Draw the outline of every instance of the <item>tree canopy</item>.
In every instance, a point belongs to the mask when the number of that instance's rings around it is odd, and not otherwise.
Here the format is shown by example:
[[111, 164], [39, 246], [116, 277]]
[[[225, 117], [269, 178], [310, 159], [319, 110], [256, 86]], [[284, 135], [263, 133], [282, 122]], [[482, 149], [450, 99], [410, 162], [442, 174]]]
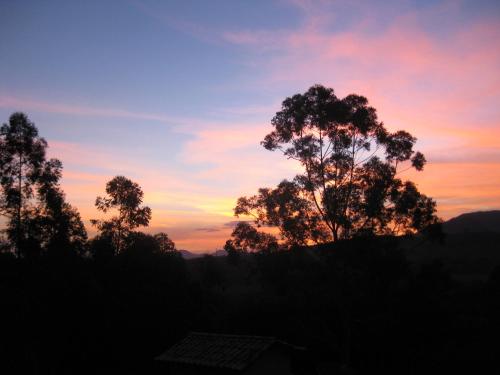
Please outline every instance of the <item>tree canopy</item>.
[[138, 184], [123, 176], [116, 176], [106, 184], [106, 190], [107, 196], [103, 197], [97, 197], [95, 205], [99, 210], [105, 213], [113, 209], [117, 210], [117, 215], [107, 220], [101, 220], [95, 219], [90, 221], [101, 231], [102, 234], [111, 238], [116, 253], [120, 253], [124, 249], [125, 241], [132, 230], [140, 226], [148, 226], [151, 218], [151, 210], [148, 206], [141, 207], [144, 193]]
[[66, 201], [66, 196], [60, 185], [63, 167], [60, 159], [46, 159], [47, 142], [39, 134], [37, 127], [24, 113], [16, 112], [11, 115], [8, 123], [3, 124], [0, 129], [0, 214], [3, 218], [0, 241], [0, 252], [15, 252], [18, 257], [37, 255], [42, 253], [91, 255], [106, 258], [120, 253], [126, 249], [136, 253], [141, 248], [145, 254], [178, 254], [174, 243], [165, 232], [149, 235], [133, 231], [139, 226], [148, 226], [151, 216], [151, 209], [141, 205], [143, 200], [143, 192], [138, 184], [123, 176], [116, 176], [106, 184], [106, 196], [97, 198], [95, 204], [101, 212], [115, 211], [116, 215], [108, 219], [96, 219], [90, 221], [101, 233], [91, 241], [87, 242], [87, 233], [78, 211]]
[[238, 222], [231, 235], [233, 239], [226, 241], [224, 248], [228, 255], [232, 255], [235, 253], [246, 253], [255, 251], [264, 252], [272, 252], [278, 250], [279, 246], [277, 238], [271, 234], [259, 231], [253, 227], [249, 222]]
[[353, 94], [341, 99], [336, 96], [333, 89], [316, 84], [303, 94], [297, 94], [284, 100], [281, 109], [271, 121], [273, 129], [260, 144], [270, 151], [280, 150], [286, 158], [297, 161], [304, 171], [291, 180], [284, 180], [275, 188], [261, 188], [257, 195], [239, 198], [234, 211], [236, 216], [251, 216], [258, 226], [265, 225], [278, 227], [283, 240], [290, 244], [320, 243], [350, 238], [361, 234], [394, 235], [417, 232], [437, 222], [435, 201], [419, 192], [415, 183], [400, 178], [402, 172], [410, 168], [422, 171], [426, 161], [424, 155], [413, 149], [417, 139], [405, 130], [389, 132], [377, 116], [375, 108], [371, 107], [365, 97]]
[[18, 256], [44, 249], [54, 248], [61, 245], [75, 246], [81, 250], [86, 240], [87, 235], [78, 213], [72, 206], [65, 201], [65, 196], [59, 185], [59, 181], [62, 175], [62, 163], [56, 159], [46, 160], [46, 153], [47, 143], [44, 138], [40, 137], [34, 123], [30, 121], [24, 113], [16, 112], [11, 115], [8, 123], [3, 124], [0, 130], [0, 182], [1, 188], [0, 213], [7, 218], [7, 227], [5, 231], [11, 248], [15, 248]]
[[161, 253], [166, 253], [173, 252], [177, 251], [176, 246], [173, 240], [169, 237], [167, 233], [161, 232], [154, 234], [154, 239], [155, 239], [158, 245], [159, 251]]

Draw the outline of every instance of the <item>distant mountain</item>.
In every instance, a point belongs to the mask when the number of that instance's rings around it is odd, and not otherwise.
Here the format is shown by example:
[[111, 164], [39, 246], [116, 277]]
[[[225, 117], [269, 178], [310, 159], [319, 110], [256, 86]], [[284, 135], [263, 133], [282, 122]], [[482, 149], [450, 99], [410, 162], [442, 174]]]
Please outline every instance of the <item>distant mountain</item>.
[[196, 253], [186, 250], [179, 250], [184, 259], [188, 260], [191, 259], [202, 257], [205, 255], [210, 255], [218, 257], [227, 255], [225, 250], [205, 251], [207, 252]]
[[184, 259], [191, 259], [200, 257], [204, 255], [205, 254], [194, 253], [187, 250], [178, 250], [181, 254]]
[[466, 233], [482, 233], [487, 232], [500, 233], [500, 210], [495, 210], [493, 211], [482, 211], [463, 214], [449, 220], [443, 224], [443, 229], [445, 233], [453, 234]]
[[223, 256], [226, 256], [227, 254], [228, 253], [224, 250], [222, 248], [221, 250], [217, 250], [214, 252], [209, 254], [217, 257]]

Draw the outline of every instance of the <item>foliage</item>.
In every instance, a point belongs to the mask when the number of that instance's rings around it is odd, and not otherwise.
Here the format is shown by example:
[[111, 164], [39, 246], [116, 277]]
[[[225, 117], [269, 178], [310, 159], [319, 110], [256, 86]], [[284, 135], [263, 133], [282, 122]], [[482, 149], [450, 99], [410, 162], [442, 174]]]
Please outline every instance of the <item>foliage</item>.
[[279, 150], [289, 159], [295, 160], [305, 170], [291, 181], [284, 180], [274, 189], [259, 189], [258, 195], [239, 198], [234, 211], [236, 216], [252, 216], [257, 225], [278, 226], [282, 238], [290, 245], [298, 244], [321, 243], [354, 237], [361, 234], [396, 235], [417, 232], [437, 222], [435, 201], [420, 193], [413, 182], [401, 180], [400, 173], [410, 168], [422, 171], [426, 161], [424, 155], [412, 149], [417, 139], [402, 129], [391, 134], [378, 119], [376, 111], [364, 96], [352, 95], [339, 99], [331, 88], [315, 85], [303, 94], [297, 94], [284, 100], [281, 109], [272, 120], [274, 130], [265, 137], [261, 145], [270, 151]]
[[41, 176], [41, 182], [38, 188], [38, 194], [40, 201], [44, 203], [39, 206], [35, 213], [34, 226], [39, 228], [40, 235], [39, 239], [42, 244], [46, 244], [47, 250], [60, 251], [67, 247], [75, 249], [78, 253], [83, 255], [86, 250], [87, 234], [79, 213], [75, 208], [65, 201], [65, 195], [59, 185], [59, 180], [61, 176], [62, 165], [57, 159], [52, 159], [45, 163]]
[[38, 130], [25, 114], [18, 112], [11, 115], [8, 124], [3, 124], [0, 130], [0, 167], [1, 177], [0, 182], [2, 190], [0, 213], [7, 217], [7, 236], [11, 245], [16, 249], [18, 256], [37, 253], [43, 249], [54, 249], [63, 246], [83, 251], [86, 240], [86, 232], [78, 212], [69, 204], [65, 200], [65, 196], [58, 183], [62, 174], [62, 163], [56, 159], [46, 160], [45, 154], [48, 143], [38, 135]]
[[147, 234], [140, 232], [131, 232], [127, 239], [127, 245], [126, 252], [138, 252], [153, 254], [170, 254], [177, 253], [174, 242], [170, 239], [166, 233], [162, 232], [152, 235]]
[[224, 249], [228, 254], [239, 253], [245, 253], [257, 251], [275, 251], [279, 249], [278, 241], [276, 237], [268, 233], [257, 231], [249, 222], [238, 222], [231, 235], [233, 239], [226, 242]]
[[17, 112], [11, 115], [8, 123], [3, 124], [0, 130], [0, 161], [2, 193], [2, 206], [1, 211], [8, 219], [8, 237], [15, 246], [19, 256], [22, 242], [27, 239], [27, 221], [30, 217], [31, 201], [34, 195], [34, 185], [39, 181], [45, 158], [46, 140], [38, 136], [38, 130], [25, 114]]
[[96, 236], [89, 241], [89, 251], [91, 256], [96, 262], [105, 264], [111, 261], [115, 254], [115, 249], [111, 238], [105, 234], [101, 234]]
[[[317, 242], [325, 242], [328, 238], [328, 229], [321, 219], [320, 215], [315, 211], [312, 203], [302, 196], [300, 188], [296, 183], [284, 180], [278, 185], [276, 189], [263, 188], [259, 189], [259, 194], [251, 197], [242, 197], [238, 199], [237, 205], [234, 210], [236, 216], [252, 216], [258, 226], [264, 225], [277, 227], [280, 231], [281, 237], [291, 244], [304, 245], [310, 240]], [[237, 235], [244, 234], [236, 232]]]
[[106, 184], [106, 190], [107, 196], [103, 197], [97, 197], [95, 204], [97, 208], [105, 213], [113, 209], [119, 211], [117, 215], [107, 220], [91, 220], [91, 223], [97, 227], [102, 234], [111, 238], [116, 253], [120, 253], [125, 247], [125, 241], [132, 230], [140, 226], [147, 226], [151, 218], [151, 210], [148, 206], [141, 207], [143, 199], [143, 192], [138, 184], [123, 176], [117, 176]]
[[160, 254], [161, 253], [165, 253], [174, 252], [176, 251], [176, 247], [174, 242], [169, 238], [168, 234], [164, 233], [165, 232], [161, 232], [154, 235], [154, 239], [155, 239], [158, 245]]

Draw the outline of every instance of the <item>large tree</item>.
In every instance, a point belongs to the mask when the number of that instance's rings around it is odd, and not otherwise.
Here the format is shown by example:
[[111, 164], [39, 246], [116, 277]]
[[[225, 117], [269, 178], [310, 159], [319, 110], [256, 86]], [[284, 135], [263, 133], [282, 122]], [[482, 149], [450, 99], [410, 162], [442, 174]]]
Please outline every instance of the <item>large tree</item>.
[[8, 218], [7, 229], [9, 239], [14, 243], [18, 255], [20, 255], [21, 248], [27, 232], [26, 224], [30, 214], [30, 204], [34, 195], [34, 186], [39, 179], [45, 158], [45, 151], [48, 143], [38, 135], [38, 130], [24, 113], [16, 112], [11, 115], [8, 123], [4, 123], [0, 129], [0, 162], [2, 194], [2, 214]]
[[389, 132], [377, 117], [376, 111], [364, 96], [350, 95], [341, 99], [336, 96], [333, 89], [316, 84], [303, 94], [297, 94], [284, 100], [281, 109], [272, 120], [273, 130], [263, 139], [262, 146], [271, 151], [279, 150], [289, 159], [296, 160], [304, 170], [291, 181], [283, 180], [276, 189], [262, 188], [257, 195], [239, 198], [235, 211], [236, 216], [252, 216], [257, 225], [278, 226], [283, 239], [290, 244], [300, 244], [317, 243], [348, 238], [361, 234], [390, 234], [395, 235], [417, 232], [438, 221], [435, 215], [436, 205], [432, 199], [420, 193], [413, 182], [401, 180], [401, 173], [411, 167], [421, 172], [426, 161], [423, 154], [414, 150], [416, 138], [404, 130]]
[[148, 206], [141, 207], [143, 199], [143, 192], [138, 184], [123, 176], [116, 176], [106, 184], [106, 190], [107, 196], [103, 197], [97, 197], [95, 204], [97, 208], [105, 213], [111, 210], [115, 210], [118, 214], [107, 220], [91, 220], [92, 224], [96, 226], [101, 232], [101, 234], [110, 238], [114, 247], [115, 253], [120, 253], [124, 249], [126, 240], [132, 230], [140, 226], [148, 226], [151, 218], [151, 210]]
[[1, 187], [0, 212], [6, 219], [7, 226], [6, 231], [10, 245], [15, 248], [17, 255], [21, 257], [23, 250], [27, 252], [33, 248], [46, 249], [50, 245], [63, 243], [62, 238], [67, 239], [66, 244], [77, 244], [80, 248], [86, 240], [86, 233], [77, 211], [65, 202], [64, 194], [58, 184], [61, 177], [62, 165], [60, 161], [56, 159], [46, 160], [46, 153], [47, 143], [44, 138], [40, 137], [34, 123], [30, 121], [24, 113], [16, 112], [11, 115], [8, 123], [3, 124], [0, 130], [0, 183]]

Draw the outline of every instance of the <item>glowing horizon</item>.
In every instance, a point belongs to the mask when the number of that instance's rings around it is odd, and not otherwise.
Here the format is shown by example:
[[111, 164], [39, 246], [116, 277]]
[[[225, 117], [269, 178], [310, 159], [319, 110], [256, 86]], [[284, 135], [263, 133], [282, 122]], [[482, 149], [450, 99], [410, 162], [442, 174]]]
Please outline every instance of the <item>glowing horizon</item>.
[[[444, 1], [371, 3], [292, 0], [246, 4], [234, 2], [176, 4], [147, 1], [71, 4], [56, 1], [47, 3], [0, 4], [0, 78], [0, 122], [6, 122], [13, 111], [25, 111], [49, 143], [49, 156], [62, 160], [64, 167], [62, 186], [70, 203], [78, 208], [90, 233], [89, 219], [100, 216], [93, 204], [97, 195], [103, 195], [106, 181], [121, 174], [140, 184], [145, 194], [144, 203], [152, 208], [153, 216], [148, 232], [166, 231], [181, 250], [210, 251], [221, 248], [231, 233], [232, 211], [238, 196], [256, 194], [258, 187], [273, 187], [283, 179], [293, 177], [298, 168], [277, 153], [266, 151], [259, 143], [271, 129], [270, 121], [285, 97], [304, 92], [316, 82], [332, 88], [340, 98], [352, 93], [366, 96], [389, 130], [405, 129], [418, 138], [417, 147], [429, 160], [423, 172], [407, 174], [423, 192], [437, 201], [439, 215], [446, 219], [468, 211], [500, 209], [500, 49], [495, 46], [500, 38], [500, 5], [493, 2]], [[15, 27], [22, 20], [23, 28]]]

